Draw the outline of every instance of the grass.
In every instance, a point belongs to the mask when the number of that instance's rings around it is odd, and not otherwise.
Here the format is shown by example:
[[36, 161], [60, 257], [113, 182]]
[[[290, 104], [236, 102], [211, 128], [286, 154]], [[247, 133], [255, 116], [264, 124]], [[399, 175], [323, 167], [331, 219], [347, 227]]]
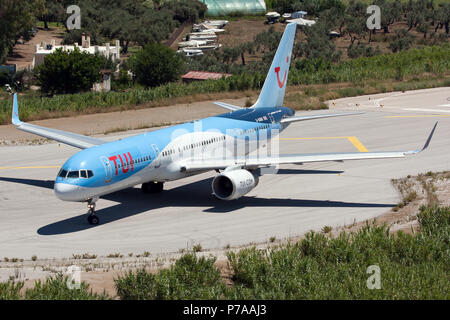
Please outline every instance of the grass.
[[289, 84], [309, 84], [320, 83], [351, 82], [355, 84], [367, 79], [379, 81], [389, 79], [403, 80], [409, 76], [427, 73], [441, 74], [447, 72], [450, 68], [450, 44], [445, 44], [440, 46], [432, 46], [417, 48], [393, 54], [386, 54], [369, 57], [364, 57], [353, 59], [335, 64], [323, 65], [322, 69], [316, 70], [304, 70], [295, 68], [289, 73]]
[[[265, 249], [249, 248], [227, 253], [229, 269], [227, 278], [216, 265], [215, 257], [200, 257], [193, 253], [185, 254], [168, 268], [152, 273], [144, 269], [129, 271], [119, 276], [114, 280], [118, 297], [123, 300], [172, 299], [367, 299], [439, 299], [446, 300], [450, 299], [449, 247], [450, 231], [450, 207], [421, 207], [418, 217], [419, 231], [411, 235], [401, 232], [391, 233], [386, 225], [377, 226], [375, 222], [366, 224], [362, 229], [350, 233], [342, 232], [336, 237], [310, 231], [303, 239], [294, 243], [282, 244]], [[100, 294], [93, 293], [88, 284], [83, 281], [79, 289], [71, 290], [66, 286], [68, 278], [60, 275], [35, 282], [34, 287], [24, 290], [24, 283], [11, 280], [0, 284], [0, 299], [24, 299], [41, 300], [46, 299], [69, 300], [111, 299], [106, 293]], [[366, 272], [372, 265], [380, 268], [380, 289], [369, 289], [367, 283], [370, 275]]]
[[[450, 207], [442, 208], [435, 207], [427, 208], [423, 207], [418, 216], [421, 231], [413, 235], [400, 232], [392, 235], [386, 225], [379, 226], [367, 223], [361, 230], [350, 233], [343, 232], [337, 237], [311, 232], [301, 241], [266, 249], [249, 248], [227, 254], [228, 262], [232, 269], [232, 283], [227, 287], [218, 268], [214, 266], [214, 258], [197, 257], [193, 254], [188, 254], [179, 259], [171, 268], [152, 274], [143, 269], [136, 272], [129, 272], [115, 280], [118, 295], [122, 299], [450, 299], [449, 251], [450, 225]], [[381, 289], [369, 289], [367, 285], [369, 267], [376, 265], [381, 269]]]
[[49, 277], [43, 282], [39, 280], [35, 282], [34, 287], [23, 290], [24, 284], [23, 282], [19, 282], [9, 281], [4, 283], [0, 283], [0, 300], [80, 300], [101, 300], [110, 299], [110, 297], [104, 292], [100, 294], [93, 293], [88, 284], [84, 281], [80, 283], [80, 289], [70, 289], [67, 285], [68, 278], [61, 275], [58, 275], [53, 277]]
[[[395, 54], [388, 54], [365, 58], [359, 58], [330, 65], [322, 70], [302, 70], [292, 67], [288, 81], [289, 85], [287, 92], [291, 91], [299, 86], [304, 87], [304, 92], [296, 96], [286, 96], [286, 104], [298, 110], [322, 109], [327, 108], [323, 101], [344, 97], [392, 91], [401, 91], [450, 85], [448, 76], [450, 68], [450, 45], [417, 48]], [[21, 96], [19, 100], [21, 118], [26, 121], [112, 111], [120, 111], [145, 107], [152, 107], [187, 101], [191, 102], [225, 97], [227, 93], [246, 91], [246, 95], [256, 95], [264, 81], [265, 75], [244, 73], [224, 79], [185, 84], [181, 83], [172, 83], [151, 89], [135, 88], [122, 92], [97, 93], [89, 92], [70, 95], [58, 95], [51, 98], [47, 97], [37, 97], [34, 93], [29, 96]], [[0, 124], [9, 124], [11, 120], [11, 98], [6, 96], [0, 100]], [[331, 85], [337, 85], [341, 87], [332, 92], [328, 90]]]
[[155, 274], [149, 273], [145, 269], [141, 269], [135, 272], [131, 271], [115, 279], [115, 286], [119, 297], [124, 300], [171, 299], [217, 299], [221, 297], [224, 290], [225, 286], [221, 279], [220, 271], [214, 266], [215, 258], [198, 257], [194, 254], [186, 254], [179, 259], [168, 269], [162, 270]]
[[[56, 22], [47, 22], [48, 28], [59, 28], [63, 29], [64, 26], [60, 23]], [[37, 21], [36, 24], [37, 27], [44, 28], [44, 22], [42, 21]]]
[[332, 227], [330, 226], [324, 226], [321, 231], [323, 232], [321, 233], [327, 234], [331, 232], [332, 231]]

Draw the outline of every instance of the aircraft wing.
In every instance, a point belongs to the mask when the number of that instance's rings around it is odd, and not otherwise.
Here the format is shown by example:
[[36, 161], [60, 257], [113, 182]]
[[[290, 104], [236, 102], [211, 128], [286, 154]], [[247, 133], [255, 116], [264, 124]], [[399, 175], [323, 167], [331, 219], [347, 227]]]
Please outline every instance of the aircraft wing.
[[229, 104], [222, 102], [215, 102], [213, 103], [223, 108], [227, 109], [231, 111], [235, 111], [237, 110], [244, 109], [241, 107]]
[[81, 149], [85, 149], [94, 146], [106, 143], [105, 141], [87, 136], [82, 135], [55, 129], [47, 128], [35, 125], [20, 121], [18, 114], [19, 114], [18, 110], [17, 93], [15, 93], [14, 96], [12, 122], [17, 128], [17, 129], [53, 140], [76, 147]]
[[300, 121], [310, 120], [323, 118], [332, 117], [342, 116], [353, 115], [362, 114], [365, 112], [356, 112], [352, 113], [344, 113], [328, 114], [324, 114], [305, 116], [295, 116], [287, 118], [281, 119], [280, 123], [288, 123]]
[[437, 125], [436, 122], [425, 144], [421, 149], [408, 151], [365, 152], [339, 153], [298, 154], [271, 156], [254, 157], [250, 156], [244, 157], [238, 157], [227, 159], [194, 159], [186, 160], [181, 163], [181, 170], [187, 172], [208, 170], [223, 169], [230, 167], [255, 168], [281, 164], [300, 164], [312, 162], [339, 161], [371, 159], [400, 158], [418, 153], [424, 150], [428, 147]]

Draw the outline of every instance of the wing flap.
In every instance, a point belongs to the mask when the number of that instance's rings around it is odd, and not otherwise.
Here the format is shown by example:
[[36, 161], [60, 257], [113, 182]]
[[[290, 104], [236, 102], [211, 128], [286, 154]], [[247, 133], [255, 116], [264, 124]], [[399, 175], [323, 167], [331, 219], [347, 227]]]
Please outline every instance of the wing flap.
[[188, 160], [182, 164], [183, 171], [189, 172], [203, 170], [225, 169], [225, 168], [233, 166], [240, 166], [246, 168], [264, 167], [273, 165], [286, 164], [299, 164], [315, 162], [340, 161], [370, 159], [393, 158], [401, 158], [408, 154], [407, 152], [355, 152], [353, 153], [343, 153], [303, 154], [281, 155], [273, 157], [239, 157], [231, 159], [196, 159]]

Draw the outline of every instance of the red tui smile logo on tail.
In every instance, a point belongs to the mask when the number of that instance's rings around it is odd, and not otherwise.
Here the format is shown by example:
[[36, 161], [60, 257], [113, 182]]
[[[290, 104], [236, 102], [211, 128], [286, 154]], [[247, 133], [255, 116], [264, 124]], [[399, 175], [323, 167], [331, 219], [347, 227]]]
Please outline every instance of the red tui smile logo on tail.
[[[280, 81], [279, 73], [280, 71], [280, 67], [277, 67], [274, 69], [277, 75], [277, 79], [279, 88], [282, 88], [284, 85], [286, 80], [287, 74], [287, 69], [285, 70], [284, 77], [282, 81]], [[289, 62], [289, 56], [287, 56], [286, 61], [287, 65]]]

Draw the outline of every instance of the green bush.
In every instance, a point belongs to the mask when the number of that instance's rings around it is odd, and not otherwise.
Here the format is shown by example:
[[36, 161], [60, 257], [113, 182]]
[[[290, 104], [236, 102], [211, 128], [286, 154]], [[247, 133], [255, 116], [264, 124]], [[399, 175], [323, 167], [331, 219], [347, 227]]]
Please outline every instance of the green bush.
[[83, 281], [80, 285], [80, 289], [71, 289], [67, 286], [68, 276], [57, 275], [59, 276], [49, 277], [43, 282], [39, 280], [35, 282], [34, 287], [25, 291], [24, 299], [29, 300], [103, 300], [108, 298], [107, 293], [99, 294], [94, 293], [89, 289], [89, 285]]
[[395, 52], [409, 49], [412, 44], [414, 39], [413, 38], [406, 30], [400, 30], [396, 32], [396, 34], [389, 45], [389, 47], [395, 54]]
[[[231, 297], [239, 299], [450, 299], [449, 256], [450, 208], [423, 208], [418, 218], [423, 232], [416, 235], [410, 235], [400, 232], [395, 235], [389, 234], [389, 229], [385, 226], [366, 225], [362, 230], [350, 234], [342, 233], [336, 238], [330, 239], [323, 235], [312, 232], [307, 234], [304, 240], [297, 243], [268, 250], [246, 249], [236, 253], [229, 253], [228, 258], [234, 270], [234, 290]], [[381, 289], [368, 290], [366, 283], [368, 276], [366, 268], [371, 265], [378, 265], [381, 270]]]
[[24, 283], [22, 282], [18, 282], [10, 281], [10, 280], [8, 282], [4, 282], [4, 283], [0, 282], [0, 300], [16, 300], [20, 299], [20, 291], [23, 287]]
[[193, 299], [218, 299], [222, 297], [225, 291], [225, 286], [222, 281], [220, 271], [214, 266], [215, 258], [207, 258], [203, 257], [199, 258], [194, 254], [186, 254], [179, 259], [169, 269], [161, 270], [155, 275], [149, 273], [143, 269], [133, 272], [129, 272], [123, 276], [119, 276], [115, 281], [115, 285], [118, 296], [122, 299]]
[[[395, 54], [386, 54], [369, 57], [362, 57], [330, 65], [326, 64], [318, 64], [316, 68], [308, 68], [306, 72], [303, 69], [306, 63], [296, 63], [290, 72], [288, 80], [288, 84], [314, 84], [336, 82], [351, 82], [358, 83], [366, 79], [377, 80], [396, 79], [396, 78], [414, 75], [418, 75], [426, 72], [430, 72], [440, 74], [447, 72], [450, 68], [450, 46], [448, 44], [440, 46], [433, 46], [425, 47], [399, 52]], [[401, 70], [401, 75], [399, 75], [399, 70]]]
[[43, 64], [37, 66], [37, 75], [42, 91], [50, 95], [68, 93], [73, 93], [90, 90], [94, 82], [99, 81], [101, 77], [99, 73], [100, 69], [107, 67], [111, 67], [110, 63], [105, 57], [98, 55], [93, 55], [86, 52], [82, 52], [77, 48], [73, 51], [68, 52], [59, 48], [53, 53], [46, 56]]
[[58, 275], [53, 277], [49, 277], [44, 281], [39, 280], [35, 282], [34, 287], [26, 289], [24, 293], [20, 293], [25, 283], [21, 282], [14, 283], [16, 282], [9, 281], [5, 283], [0, 283], [0, 300], [16, 300], [20, 299], [31, 300], [100, 300], [109, 299], [109, 297], [106, 293], [98, 294], [94, 293], [89, 289], [89, 285], [83, 281], [80, 285], [80, 289], [70, 289], [67, 285], [68, 277], [66, 276]]
[[174, 50], [158, 43], [151, 43], [146, 46], [131, 57], [130, 56], [129, 64], [137, 82], [148, 87], [155, 87], [175, 81], [178, 79], [182, 71], [183, 66], [183, 62], [180, 56], [178, 56]]

